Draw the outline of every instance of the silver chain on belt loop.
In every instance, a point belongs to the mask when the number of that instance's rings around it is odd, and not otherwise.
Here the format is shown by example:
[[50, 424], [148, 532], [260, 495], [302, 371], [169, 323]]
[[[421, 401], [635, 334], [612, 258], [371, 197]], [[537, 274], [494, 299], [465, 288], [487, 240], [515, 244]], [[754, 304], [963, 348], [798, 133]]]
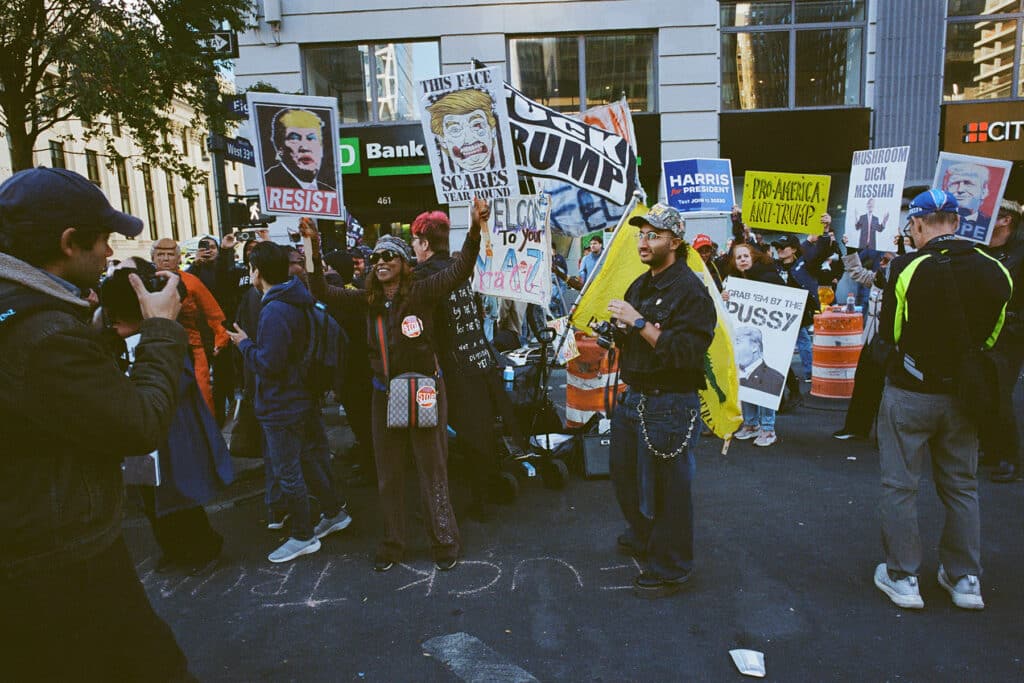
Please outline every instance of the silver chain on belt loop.
[[675, 450], [670, 453], [663, 453], [655, 448], [652, 444], [649, 437], [644, 415], [646, 406], [646, 395], [641, 393], [641, 398], [637, 406], [637, 409], [641, 430], [646, 446], [650, 452], [659, 457], [666, 460], [675, 458], [686, 450], [690, 442], [698, 414], [697, 410], [690, 409], [691, 415], [684, 442]]

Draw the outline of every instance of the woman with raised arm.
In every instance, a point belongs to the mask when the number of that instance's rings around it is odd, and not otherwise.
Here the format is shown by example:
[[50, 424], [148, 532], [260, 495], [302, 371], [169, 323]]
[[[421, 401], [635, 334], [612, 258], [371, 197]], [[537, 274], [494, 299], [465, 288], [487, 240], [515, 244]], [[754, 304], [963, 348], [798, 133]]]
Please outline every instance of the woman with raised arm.
[[[490, 209], [488, 202], [475, 198], [471, 212], [471, 225], [461, 251], [448, 267], [426, 278], [413, 280], [411, 248], [402, 240], [389, 234], [379, 238], [370, 257], [365, 291], [330, 286], [325, 282], [318, 232], [312, 219], [302, 219], [300, 226], [303, 236], [311, 238], [314, 257], [310, 283], [314, 297], [329, 305], [359, 308], [367, 313], [369, 358], [373, 373], [372, 424], [380, 503], [384, 518], [385, 537], [378, 547], [374, 562], [374, 571], [386, 572], [402, 559], [405, 547], [404, 466], [408, 449], [412, 451], [419, 477], [423, 514], [436, 567], [444, 572], [456, 566], [460, 551], [460, 535], [450, 501], [447, 467], [447, 397], [436, 356], [433, 313], [438, 303], [471, 276], [480, 248], [481, 225], [489, 219]], [[437, 427], [388, 428], [389, 379], [410, 371], [436, 377]]]

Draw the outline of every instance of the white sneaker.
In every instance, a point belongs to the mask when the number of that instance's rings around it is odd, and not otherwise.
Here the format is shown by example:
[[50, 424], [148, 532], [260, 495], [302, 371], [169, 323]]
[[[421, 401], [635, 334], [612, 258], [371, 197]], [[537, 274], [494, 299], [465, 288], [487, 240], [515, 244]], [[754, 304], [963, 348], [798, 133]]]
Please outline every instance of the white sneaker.
[[317, 552], [321, 547], [321, 542], [315, 536], [309, 540], [301, 540], [294, 538], [290, 538], [278, 548], [268, 555], [268, 560], [273, 563], [281, 563], [290, 561], [300, 556]]
[[874, 582], [877, 588], [887, 595], [893, 603], [903, 608], [914, 609], [921, 609], [925, 606], [920, 594], [917, 577], [913, 576], [908, 576], [898, 580], [894, 580], [889, 577], [886, 563], [880, 563], [876, 568], [874, 575]]
[[757, 426], [751, 426], [744, 424], [738, 431], [734, 433], [733, 438], [740, 440], [746, 440], [757, 437], [760, 432], [760, 428]]
[[331, 517], [322, 516], [314, 528], [314, 535], [317, 539], [321, 539], [334, 532], [343, 530], [351, 524], [352, 519], [343, 508], [335, 516]]
[[966, 575], [954, 584], [941, 564], [938, 570], [938, 582], [950, 595], [955, 606], [964, 609], [980, 610], [985, 608], [981, 593], [979, 577], [972, 575]]
[[765, 447], [770, 446], [777, 441], [777, 437], [774, 431], [762, 431], [754, 442], [754, 446]]

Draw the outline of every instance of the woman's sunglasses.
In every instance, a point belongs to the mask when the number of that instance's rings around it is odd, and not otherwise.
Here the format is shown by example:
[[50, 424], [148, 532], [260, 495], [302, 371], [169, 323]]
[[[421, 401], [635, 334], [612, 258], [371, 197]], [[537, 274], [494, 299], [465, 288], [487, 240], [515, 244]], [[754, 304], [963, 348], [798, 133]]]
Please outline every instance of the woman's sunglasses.
[[390, 250], [384, 250], [372, 253], [369, 258], [371, 264], [374, 265], [382, 261], [391, 261], [399, 258], [399, 254]]

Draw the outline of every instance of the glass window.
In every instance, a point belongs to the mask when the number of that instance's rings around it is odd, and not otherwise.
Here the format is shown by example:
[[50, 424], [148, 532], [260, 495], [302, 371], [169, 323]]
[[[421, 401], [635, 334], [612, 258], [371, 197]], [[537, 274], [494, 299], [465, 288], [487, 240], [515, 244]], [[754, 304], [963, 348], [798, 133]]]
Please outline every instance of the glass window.
[[740, 2], [736, 0], [722, 0], [720, 4], [722, 25], [721, 33], [722, 111], [814, 107], [852, 107], [861, 105], [864, 76], [865, 33], [867, 20], [866, 0], [788, 0]]
[[796, 107], [811, 107], [855, 105], [859, 102], [863, 48], [862, 42], [863, 29], [834, 29], [836, 30], [797, 31], [795, 83], [796, 87]]
[[126, 213], [132, 213], [129, 179], [125, 160], [122, 158], [118, 158], [115, 165], [118, 179], [119, 191], [121, 203], [121, 210]]
[[740, 33], [722, 33], [722, 110], [737, 110], [783, 108], [788, 105], [789, 49], [789, 32], [744, 32]]
[[152, 241], [158, 239], [158, 234], [152, 171], [149, 164], [143, 164], [141, 168], [144, 184], [144, 191], [146, 204], [149, 236]]
[[304, 50], [306, 92], [312, 95], [337, 97], [341, 123], [418, 120], [420, 115], [416, 90], [416, 81], [440, 74], [440, 54], [437, 40], [407, 43], [387, 43], [317, 47]]
[[51, 166], [53, 168], [66, 168], [65, 152], [63, 143], [58, 141], [50, 141], [49, 146]]
[[723, 0], [720, 4], [721, 27], [734, 27], [784, 24], [792, 21], [792, 3], [788, 0], [755, 0], [751, 2], [743, 2], [736, 0]]
[[177, 203], [175, 190], [174, 186], [173, 177], [170, 173], [165, 172], [166, 184], [171, 232], [171, 238], [176, 242], [180, 241], [177, 211]]
[[655, 81], [654, 76], [654, 36], [650, 34], [620, 35], [593, 35], [584, 37], [586, 68], [586, 98], [588, 107], [617, 101], [625, 95], [631, 111], [651, 111], [653, 107]]
[[120, 120], [116, 114], [111, 116], [111, 132], [114, 137], [120, 137], [122, 134], [122, 130]]
[[1011, 13], [1019, 10], [1020, 0], [947, 0], [947, 13], [949, 17], [972, 16], [991, 15], [1002, 13]]
[[558, 111], [581, 112], [580, 89], [579, 36], [559, 36], [555, 37], [518, 38], [509, 40], [509, 49], [511, 84], [532, 99]]
[[192, 236], [198, 235], [199, 231], [196, 218], [195, 196], [190, 196], [186, 198], [188, 209], [190, 224], [189, 229]]
[[204, 185], [203, 190], [206, 197], [206, 201], [204, 201], [209, 231], [212, 234], [218, 234], [215, 222], [213, 216], [213, 208], [214, 194], [209, 185]]
[[[620, 100], [624, 94], [632, 111], [654, 111], [656, 107], [654, 68], [655, 37], [653, 33], [613, 33], [564, 36], [521, 37], [510, 39], [508, 45], [510, 83], [528, 96], [558, 111], [576, 113], [588, 108]], [[584, 62], [580, 63], [581, 51]]]
[[[1015, 94], [1013, 86], [1015, 71], [1019, 82], [1020, 65], [1016, 62], [1015, 47], [1021, 41], [1020, 28], [1024, 15], [996, 15], [960, 22], [947, 23], [943, 96], [943, 101], [978, 100], [1021, 96], [1020, 85]], [[995, 6], [991, 1], [987, 6]]]
[[98, 155], [94, 150], [86, 150], [85, 153], [86, 159], [87, 173], [89, 180], [96, 184], [98, 186], [102, 186], [101, 177], [99, 168]]
[[801, 23], [826, 23], [860, 21], [865, 19], [865, 0], [796, 0], [796, 22]]

